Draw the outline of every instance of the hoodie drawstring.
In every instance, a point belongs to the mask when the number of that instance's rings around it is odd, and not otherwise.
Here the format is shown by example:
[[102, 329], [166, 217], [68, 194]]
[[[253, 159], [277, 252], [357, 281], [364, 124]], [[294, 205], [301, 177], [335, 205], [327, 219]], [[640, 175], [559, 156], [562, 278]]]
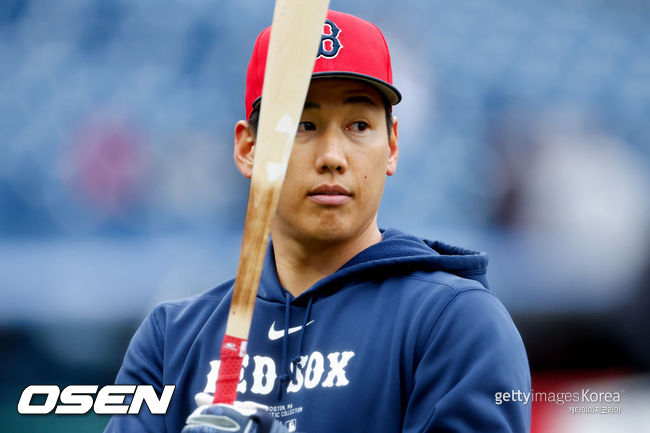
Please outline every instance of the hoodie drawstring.
[[312, 305], [313, 297], [310, 297], [308, 303], [306, 311], [300, 331], [298, 347], [296, 355], [291, 359], [291, 363], [293, 366], [291, 381], [295, 384], [297, 384], [296, 373], [299, 367], [305, 330], [310, 316]]
[[279, 384], [277, 400], [281, 400], [283, 395], [284, 383], [290, 379], [290, 375], [286, 361], [288, 353], [288, 333], [290, 313], [290, 294], [285, 292], [285, 309], [284, 328], [282, 348], [282, 362], [281, 364], [284, 369], [284, 373], [279, 376]]
[[[290, 363], [287, 362], [288, 354], [289, 327], [290, 319], [290, 293], [285, 293], [285, 309], [284, 328], [282, 354], [282, 365], [285, 371], [279, 377], [278, 400], [282, 400], [285, 382], [289, 381], [297, 384], [296, 373], [299, 367], [303, 341], [304, 341], [304, 337], [305, 329], [311, 313], [313, 297], [309, 297], [308, 304], [300, 331], [298, 346], [296, 355], [291, 359]], [[293, 369], [289, 368], [292, 364]]]

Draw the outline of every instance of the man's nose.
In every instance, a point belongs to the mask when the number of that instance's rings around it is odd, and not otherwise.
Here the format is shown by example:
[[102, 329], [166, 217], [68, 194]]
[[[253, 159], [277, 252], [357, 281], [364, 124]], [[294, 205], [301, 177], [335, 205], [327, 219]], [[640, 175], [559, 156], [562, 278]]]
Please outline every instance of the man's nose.
[[323, 173], [329, 171], [336, 171], [342, 174], [347, 170], [347, 159], [343, 147], [343, 143], [344, 137], [334, 128], [330, 128], [319, 137], [319, 141], [315, 147], [317, 154], [315, 162], [317, 170]]

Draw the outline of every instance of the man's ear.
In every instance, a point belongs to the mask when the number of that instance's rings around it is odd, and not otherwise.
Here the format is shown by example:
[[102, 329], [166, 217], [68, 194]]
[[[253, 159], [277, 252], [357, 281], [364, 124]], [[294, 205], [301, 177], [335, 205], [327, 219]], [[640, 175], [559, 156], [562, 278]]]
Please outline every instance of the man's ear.
[[390, 176], [395, 173], [398, 159], [399, 152], [398, 139], [398, 121], [396, 117], [393, 117], [393, 123], [389, 140], [389, 153], [387, 163], [387, 167], [386, 174]]
[[238, 169], [245, 177], [250, 179], [252, 175], [253, 164], [254, 160], [254, 149], [255, 138], [252, 133], [250, 126], [245, 120], [241, 120], [236, 123], [234, 134], [234, 159]]

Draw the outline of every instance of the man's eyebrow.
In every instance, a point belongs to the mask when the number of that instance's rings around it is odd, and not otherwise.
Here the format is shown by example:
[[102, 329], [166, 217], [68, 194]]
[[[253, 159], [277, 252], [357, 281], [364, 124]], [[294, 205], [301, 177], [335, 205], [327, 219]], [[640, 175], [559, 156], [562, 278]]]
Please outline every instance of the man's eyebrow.
[[320, 104], [310, 101], [307, 100], [304, 105], [303, 110], [306, 109], [308, 109], [321, 108]]

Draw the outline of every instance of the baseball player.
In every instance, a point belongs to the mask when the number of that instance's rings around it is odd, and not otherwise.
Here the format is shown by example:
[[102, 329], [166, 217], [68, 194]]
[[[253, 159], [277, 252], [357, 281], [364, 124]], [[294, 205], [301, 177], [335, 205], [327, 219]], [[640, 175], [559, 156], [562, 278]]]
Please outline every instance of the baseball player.
[[[396, 172], [398, 156], [398, 123], [391, 112], [402, 96], [393, 84], [390, 57], [385, 38], [376, 26], [352, 15], [329, 11], [276, 215], [271, 225], [271, 235], [256, 302], [246, 356], [242, 364], [237, 400], [250, 402], [233, 406], [211, 404], [219, 363], [219, 343], [223, 337], [232, 293], [233, 279], [192, 298], [160, 304], [144, 321], [131, 341], [116, 381], [120, 384], [152, 384], [159, 394], [165, 384], [177, 385], [166, 415], [151, 415], [145, 406], [139, 415], [113, 416], [105, 432], [310, 432], [528, 432], [531, 407], [520, 402], [495, 402], [495, 393], [515, 391], [530, 392], [529, 368], [523, 343], [507, 311], [489, 289], [486, 278], [487, 256], [483, 253], [423, 239], [392, 229], [379, 229], [377, 215], [386, 177]], [[250, 179], [255, 155], [256, 130], [269, 34], [268, 27], [258, 36], [247, 72], [245, 103], [246, 118], [235, 125], [234, 159], [240, 172]]]

